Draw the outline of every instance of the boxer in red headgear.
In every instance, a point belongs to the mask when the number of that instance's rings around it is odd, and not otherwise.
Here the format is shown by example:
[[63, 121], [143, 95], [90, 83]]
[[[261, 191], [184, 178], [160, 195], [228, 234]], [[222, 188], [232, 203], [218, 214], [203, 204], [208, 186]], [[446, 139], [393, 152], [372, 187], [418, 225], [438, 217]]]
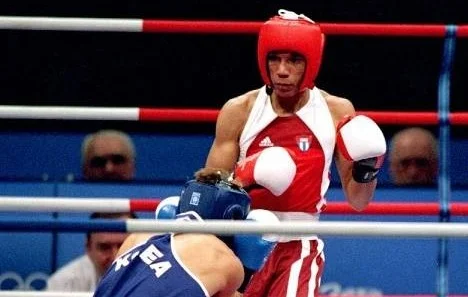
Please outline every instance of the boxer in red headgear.
[[300, 90], [304, 90], [307, 88], [313, 88], [315, 79], [316, 78], [321, 64], [325, 39], [324, 35], [321, 31], [320, 26], [304, 15], [300, 15], [284, 10], [280, 10], [278, 16], [274, 16], [261, 27], [258, 39], [258, 62], [261, 76], [265, 84], [271, 86], [271, 79], [268, 70], [268, 55], [270, 52], [287, 51], [293, 51], [300, 54], [305, 57], [306, 63], [306, 68], [302, 82], [300, 86]]
[[[221, 178], [232, 174], [233, 181], [247, 190], [252, 200], [252, 209], [265, 209], [273, 212], [281, 221], [307, 220], [312, 225], [326, 205], [325, 195], [330, 183], [330, 172], [332, 161], [336, 162], [344, 196], [354, 210], [363, 210], [372, 199], [377, 183], [376, 178], [386, 150], [386, 142], [381, 130], [372, 119], [361, 115], [356, 116], [353, 104], [347, 99], [334, 96], [318, 88], [315, 83], [323, 55], [324, 37], [318, 25], [305, 16], [281, 9], [278, 15], [265, 22], [260, 29], [258, 41], [258, 63], [265, 86], [231, 99], [222, 107], [217, 120], [215, 138], [205, 164], [206, 168], [196, 175], [200, 180], [217, 172]], [[244, 293], [244, 297], [283, 296], [318, 296], [320, 281], [324, 265], [323, 242], [316, 236], [298, 236], [279, 237], [279, 241], [260, 270], [254, 274]]]

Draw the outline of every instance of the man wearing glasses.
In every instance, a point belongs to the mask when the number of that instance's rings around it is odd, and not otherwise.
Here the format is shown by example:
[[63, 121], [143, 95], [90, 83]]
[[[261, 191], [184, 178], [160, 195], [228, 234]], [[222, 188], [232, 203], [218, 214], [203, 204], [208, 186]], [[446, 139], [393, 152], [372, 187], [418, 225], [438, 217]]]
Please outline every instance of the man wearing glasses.
[[[101, 130], [86, 136], [82, 143], [82, 171], [84, 180], [92, 182], [120, 182], [133, 180], [135, 173], [135, 147], [129, 135], [121, 131], [115, 130]], [[120, 246], [127, 237], [129, 233], [103, 232], [87, 233], [85, 247], [86, 253], [68, 263], [52, 274], [48, 280], [47, 291], [62, 291], [71, 292], [86, 291], [93, 292], [102, 275], [112, 263]], [[136, 218], [135, 213], [92, 213], [90, 219], [123, 219]]]
[[133, 179], [135, 174], [135, 150], [134, 145], [129, 135], [121, 131], [113, 130], [101, 130], [86, 137], [82, 144], [82, 168], [84, 180], [92, 181], [128, 181]]

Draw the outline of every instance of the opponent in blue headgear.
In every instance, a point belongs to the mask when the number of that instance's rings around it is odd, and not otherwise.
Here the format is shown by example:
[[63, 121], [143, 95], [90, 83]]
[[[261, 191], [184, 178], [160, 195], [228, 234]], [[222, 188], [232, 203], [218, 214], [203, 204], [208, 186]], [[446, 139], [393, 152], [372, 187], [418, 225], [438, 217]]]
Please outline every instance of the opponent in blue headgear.
[[[241, 188], [220, 178], [214, 178], [210, 177], [201, 181], [191, 180], [186, 183], [181, 193], [180, 197], [175, 196], [169, 197], [161, 201], [158, 206], [155, 213], [157, 219], [173, 219], [181, 216], [187, 219], [195, 219], [192, 214], [194, 213], [202, 219], [233, 220], [250, 220], [262, 222], [280, 222], [274, 214], [265, 210], [256, 210], [250, 211], [250, 198], [246, 192]], [[269, 253], [275, 245], [275, 240], [269, 238], [261, 235], [245, 235], [240, 234], [233, 236], [217, 236], [228, 245], [241, 260], [245, 267], [254, 271], [259, 269], [263, 263], [264, 259]]]
[[247, 216], [250, 210], [250, 198], [244, 190], [228, 182], [221, 180], [212, 183], [200, 182], [193, 180], [186, 183], [181, 193], [177, 211], [178, 214], [190, 211], [194, 211], [203, 219], [236, 220], [244, 220]]

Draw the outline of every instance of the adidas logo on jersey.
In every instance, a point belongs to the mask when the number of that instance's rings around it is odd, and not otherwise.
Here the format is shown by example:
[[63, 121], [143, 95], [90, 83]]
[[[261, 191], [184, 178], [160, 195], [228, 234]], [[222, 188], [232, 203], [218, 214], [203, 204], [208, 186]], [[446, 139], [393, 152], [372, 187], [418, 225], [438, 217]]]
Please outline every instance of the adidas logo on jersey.
[[259, 146], [262, 147], [271, 147], [275, 145], [271, 142], [271, 141], [269, 137], [268, 136], [266, 137], [260, 141]]

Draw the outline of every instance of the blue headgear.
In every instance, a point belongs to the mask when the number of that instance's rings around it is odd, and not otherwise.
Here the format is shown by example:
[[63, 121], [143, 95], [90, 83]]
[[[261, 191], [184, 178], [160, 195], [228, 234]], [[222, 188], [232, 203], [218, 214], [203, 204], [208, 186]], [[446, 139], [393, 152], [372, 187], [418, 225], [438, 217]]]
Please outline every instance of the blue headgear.
[[244, 220], [247, 216], [250, 210], [250, 198], [244, 190], [230, 183], [224, 181], [220, 181], [213, 183], [204, 183], [192, 180], [186, 183], [180, 195], [180, 199], [177, 210], [177, 214], [192, 211], [196, 212], [203, 219], [234, 220]]

